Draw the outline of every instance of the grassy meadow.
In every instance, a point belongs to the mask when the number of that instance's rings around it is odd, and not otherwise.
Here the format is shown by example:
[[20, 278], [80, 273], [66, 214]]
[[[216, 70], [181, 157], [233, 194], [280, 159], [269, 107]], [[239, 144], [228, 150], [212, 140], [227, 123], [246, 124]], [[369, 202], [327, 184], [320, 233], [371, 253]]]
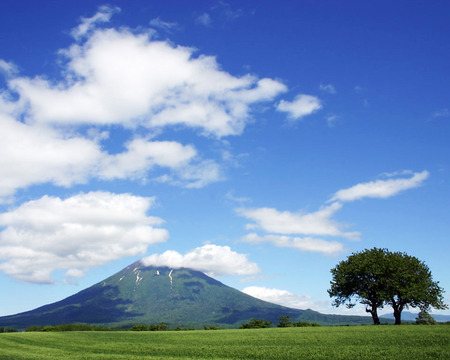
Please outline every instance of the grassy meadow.
[[157, 359], [314, 359], [413, 359], [421, 360], [428, 359], [450, 359], [450, 326], [424, 326], [372, 326], [252, 329], [234, 330], [143, 332], [123, 331], [101, 332], [97, 331], [75, 332], [42, 332], [8, 333], [0, 334], [0, 360], [75, 359], [111, 359], [118, 360]]

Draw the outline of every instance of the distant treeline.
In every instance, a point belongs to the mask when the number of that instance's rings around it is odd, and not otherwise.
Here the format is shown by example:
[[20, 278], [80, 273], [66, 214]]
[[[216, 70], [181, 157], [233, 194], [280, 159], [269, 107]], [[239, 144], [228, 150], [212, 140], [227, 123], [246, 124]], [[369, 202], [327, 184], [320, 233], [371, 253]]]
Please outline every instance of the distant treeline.
[[14, 332], [18, 332], [18, 330], [11, 328], [0, 327], [0, 333], [7, 333]]
[[[49, 325], [40, 327], [38, 326], [31, 326], [24, 331], [29, 332], [54, 332], [77, 331], [122, 331], [126, 330], [137, 331], [165, 331], [169, 330], [169, 326], [163, 323], [147, 325], [140, 324], [134, 325], [127, 329], [121, 328], [109, 328], [105, 327], [86, 324], [78, 324], [71, 324]], [[177, 328], [171, 330], [196, 330], [189, 328], [190, 329], [177, 327]], [[16, 331], [18, 330], [10, 329], [12, 331]]]
[[[145, 325], [141, 324], [134, 325], [128, 328], [109, 328], [100, 326], [85, 324], [71, 324], [49, 325], [40, 327], [38, 326], [31, 326], [24, 331], [29, 332], [53, 332], [76, 331], [146, 331], [184, 331], [197, 330], [193, 328], [186, 328], [178, 327], [171, 329], [165, 323], [160, 323], [158, 324]], [[276, 327], [314, 327], [321, 326], [320, 324], [313, 322], [292, 322], [288, 316], [280, 316], [280, 320]], [[248, 329], [267, 328], [272, 327], [272, 322], [259, 319], [251, 319], [248, 323], [243, 324], [238, 328], [243, 329]], [[19, 332], [15, 328], [0, 327], [0, 333], [6, 333]], [[204, 326], [204, 330], [218, 330], [221, 328], [214, 326]], [[445, 322], [438, 322], [437, 325], [450, 325], [449, 321]], [[406, 323], [404, 324], [415, 325], [421, 323]]]
[[113, 329], [104, 327], [91, 325], [87, 324], [61, 324], [59, 325], [49, 325], [40, 327], [36, 326], [31, 326], [24, 331], [29, 332], [50, 332], [55, 331], [53, 332], [76, 331], [109, 331]]
[[[317, 323], [313, 322], [300, 321], [302, 322], [293, 322], [289, 316], [279, 316], [279, 323], [275, 326], [280, 327], [314, 327], [321, 326]], [[243, 329], [251, 329], [264, 328], [268, 328], [272, 326], [272, 321], [265, 321], [262, 319], [256, 319], [252, 318], [248, 323], [243, 324], [238, 328]]]
[[160, 324], [151, 324], [150, 326], [139, 324], [140, 325], [135, 325], [130, 329], [133, 331], [164, 331], [168, 330], [168, 326], [167, 325], [163, 323], [158, 323]]

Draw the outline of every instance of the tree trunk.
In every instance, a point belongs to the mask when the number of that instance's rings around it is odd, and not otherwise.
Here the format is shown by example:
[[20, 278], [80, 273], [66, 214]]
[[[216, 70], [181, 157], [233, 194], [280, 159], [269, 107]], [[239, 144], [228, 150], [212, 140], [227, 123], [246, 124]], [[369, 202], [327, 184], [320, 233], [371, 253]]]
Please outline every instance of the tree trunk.
[[401, 301], [402, 300], [395, 301], [394, 297], [392, 300], [391, 298], [391, 305], [394, 311], [395, 325], [401, 325], [401, 313], [404, 307], [404, 306]]
[[394, 310], [395, 325], [401, 325], [401, 311], [400, 307], [395, 307]]
[[377, 312], [377, 308], [375, 307], [370, 309], [366, 308], [366, 312], [369, 312], [371, 315], [375, 326], [376, 325], [380, 325], [380, 321]]

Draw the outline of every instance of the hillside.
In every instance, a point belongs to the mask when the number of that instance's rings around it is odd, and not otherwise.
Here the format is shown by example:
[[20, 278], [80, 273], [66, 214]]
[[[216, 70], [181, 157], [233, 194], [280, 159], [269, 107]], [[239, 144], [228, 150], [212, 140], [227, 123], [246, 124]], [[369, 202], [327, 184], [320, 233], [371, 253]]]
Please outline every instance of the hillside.
[[172, 327], [178, 326], [200, 328], [204, 326], [236, 327], [252, 318], [260, 318], [277, 323], [280, 315], [288, 315], [295, 321], [315, 321], [324, 325], [339, 324], [357, 324], [372, 323], [369, 317], [326, 315], [310, 310], [293, 309], [273, 304], [254, 298], [211, 278], [201, 272], [188, 269], [172, 269], [165, 267], [147, 267], [137, 262], [110, 277], [66, 299], [26, 312], [10, 316], [0, 317], [0, 326], [24, 329], [30, 326], [41, 326], [68, 323], [86, 323], [118, 328], [128, 327], [134, 324], [151, 324], [163, 322]]

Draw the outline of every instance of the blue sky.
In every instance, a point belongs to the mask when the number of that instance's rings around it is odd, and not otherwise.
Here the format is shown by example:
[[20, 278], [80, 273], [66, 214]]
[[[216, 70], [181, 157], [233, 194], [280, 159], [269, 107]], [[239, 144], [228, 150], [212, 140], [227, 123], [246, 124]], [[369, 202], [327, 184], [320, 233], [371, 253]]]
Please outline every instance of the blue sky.
[[364, 314], [363, 309], [332, 308], [327, 292], [331, 268], [352, 253], [376, 246], [405, 252], [425, 261], [449, 298], [448, 244], [450, 204], [450, 96], [449, 67], [450, 4], [446, 1], [279, 1], [275, 2], [173, 1], [48, 1], [4, 0], [0, 14], [0, 264], [0, 316], [22, 312], [66, 297], [100, 281], [140, 258], [148, 265], [195, 268], [251, 295], [289, 306], [329, 313]]

